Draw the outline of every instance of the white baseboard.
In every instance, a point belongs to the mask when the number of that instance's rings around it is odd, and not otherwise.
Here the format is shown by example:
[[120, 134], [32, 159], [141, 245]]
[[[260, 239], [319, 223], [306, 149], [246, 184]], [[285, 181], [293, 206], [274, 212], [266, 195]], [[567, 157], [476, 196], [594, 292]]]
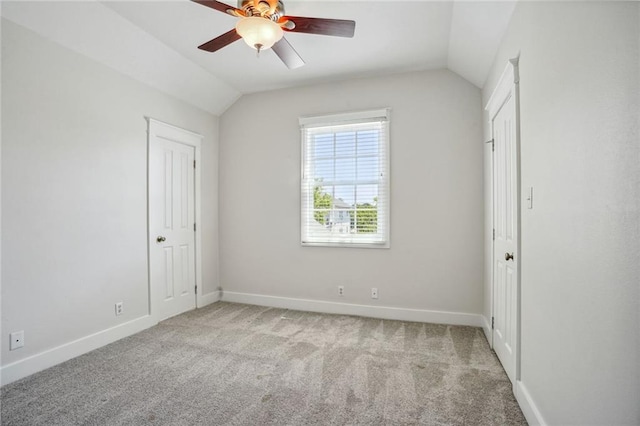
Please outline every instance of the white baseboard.
[[221, 296], [220, 291], [216, 291], [209, 293], [198, 296], [197, 302], [198, 308], [202, 308], [203, 307], [221, 300]]
[[488, 342], [490, 347], [493, 348], [492, 343], [492, 338], [491, 325], [488, 319], [483, 315], [481, 315], [482, 321], [483, 322], [482, 327], [483, 331]]
[[314, 300], [281, 297], [224, 291], [221, 300], [229, 302], [243, 303], [264, 306], [297, 310], [335, 314], [351, 315], [395, 320], [460, 325], [483, 327], [482, 315], [464, 313], [401, 308], [353, 304]]
[[542, 415], [534, 402], [525, 386], [521, 381], [516, 381], [515, 393], [516, 399], [527, 421], [530, 426], [548, 426]]
[[96, 349], [123, 338], [134, 334], [153, 326], [158, 323], [150, 316], [145, 316], [87, 336], [31, 356], [4, 366], [0, 370], [0, 385], [4, 385], [15, 381]]

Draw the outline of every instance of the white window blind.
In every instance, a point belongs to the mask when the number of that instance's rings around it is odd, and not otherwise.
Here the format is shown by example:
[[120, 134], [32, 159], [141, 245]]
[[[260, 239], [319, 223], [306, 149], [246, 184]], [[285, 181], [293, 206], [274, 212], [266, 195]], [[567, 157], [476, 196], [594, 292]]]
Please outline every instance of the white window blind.
[[300, 118], [302, 138], [301, 239], [303, 245], [380, 247], [389, 247], [389, 109], [342, 114]]

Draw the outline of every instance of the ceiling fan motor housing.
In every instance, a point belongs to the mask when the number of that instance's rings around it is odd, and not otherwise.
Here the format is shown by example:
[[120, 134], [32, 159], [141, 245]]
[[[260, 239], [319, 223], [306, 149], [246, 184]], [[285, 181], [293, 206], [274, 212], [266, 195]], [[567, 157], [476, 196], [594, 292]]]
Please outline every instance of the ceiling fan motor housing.
[[292, 32], [353, 38], [355, 30], [355, 21], [349, 20], [291, 16], [286, 15], [282, 0], [237, 0], [237, 8], [216, 0], [191, 0], [194, 2], [226, 14], [239, 18], [235, 28], [199, 46], [199, 49], [209, 52], [214, 52], [240, 39], [259, 52], [272, 47], [277, 56], [283, 61], [288, 68], [293, 69], [304, 65], [304, 61], [291, 45], [283, 36], [285, 31]]
[[238, 0], [238, 8], [244, 11], [247, 17], [254, 16], [263, 17], [277, 22], [281, 17], [285, 15], [285, 10], [282, 1], [278, 0]]

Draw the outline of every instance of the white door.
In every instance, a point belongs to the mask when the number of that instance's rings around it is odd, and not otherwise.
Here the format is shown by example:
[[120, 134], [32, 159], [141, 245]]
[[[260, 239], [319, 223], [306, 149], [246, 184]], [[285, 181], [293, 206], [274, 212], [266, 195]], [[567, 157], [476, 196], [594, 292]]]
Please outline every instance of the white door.
[[515, 383], [516, 375], [517, 328], [518, 276], [518, 159], [516, 109], [515, 92], [511, 92], [494, 117], [492, 122], [494, 150], [493, 163], [494, 230], [495, 234], [493, 249], [493, 347], [511, 381]]
[[[173, 128], [169, 138], [157, 129], [157, 123], [150, 121], [149, 132], [149, 243], [151, 312], [159, 321], [195, 308], [196, 304], [195, 214], [194, 186], [195, 166], [195, 147], [182, 142], [179, 129]], [[191, 133], [185, 132], [184, 136], [185, 142], [191, 137]]]

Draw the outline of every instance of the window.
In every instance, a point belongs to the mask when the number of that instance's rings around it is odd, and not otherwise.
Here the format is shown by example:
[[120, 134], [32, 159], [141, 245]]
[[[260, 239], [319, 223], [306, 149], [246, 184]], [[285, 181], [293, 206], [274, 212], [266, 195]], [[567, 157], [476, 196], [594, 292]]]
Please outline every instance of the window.
[[362, 247], [389, 247], [389, 109], [324, 116], [300, 118], [302, 138], [301, 239], [303, 245]]

